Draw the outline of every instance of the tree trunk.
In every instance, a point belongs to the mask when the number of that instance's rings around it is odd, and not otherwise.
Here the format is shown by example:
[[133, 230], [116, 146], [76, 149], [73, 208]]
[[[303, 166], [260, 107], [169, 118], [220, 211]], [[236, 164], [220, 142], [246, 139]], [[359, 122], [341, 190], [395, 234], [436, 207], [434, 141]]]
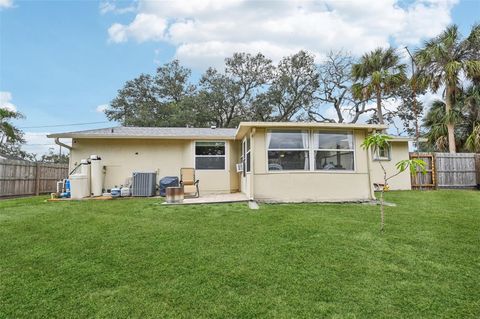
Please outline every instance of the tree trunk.
[[338, 119], [338, 123], [343, 123], [344, 121], [344, 120], [341, 109], [341, 105], [338, 103], [334, 103], [334, 105], [337, 115]]
[[380, 229], [383, 234], [384, 230], [384, 187], [386, 187], [385, 185], [383, 188], [382, 186], [381, 197], [381, 224]]
[[383, 234], [384, 230], [384, 192], [387, 185], [388, 180], [387, 179], [387, 173], [385, 169], [381, 163], [380, 164], [381, 166], [383, 171], [384, 177], [384, 185], [381, 190], [380, 204], [381, 206], [381, 224], [380, 229]]
[[[449, 118], [449, 122], [447, 123], [448, 139], [449, 152], [452, 153], [456, 153], [455, 137], [454, 130], [454, 123], [452, 123], [450, 117]], [[445, 104], [446, 106], [446, 114], [449, 115], [449, 114], [452, 110], [453, 105], [452, 104], [452, 95], [453, 91], [452, 87], [448, 86], [447, 85], [446, 92]]]
[[418, 110], [416, 98], [416, 84], [414, 83], [412, 87], [413, 108], [415, 120], [415, 150], [418, 156], [419, 148], [419, 143], [420, 135], [418, 117]]
[[382, 107], [381, 93], [378, 89], [376, 93], [377, 107], [377, 116], [380, 124], [384, 124], [383, 112]]

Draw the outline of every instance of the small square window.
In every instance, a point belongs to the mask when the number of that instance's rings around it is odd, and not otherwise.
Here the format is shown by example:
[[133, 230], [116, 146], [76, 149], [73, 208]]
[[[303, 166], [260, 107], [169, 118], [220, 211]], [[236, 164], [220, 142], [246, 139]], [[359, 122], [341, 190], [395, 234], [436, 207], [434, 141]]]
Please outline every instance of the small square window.
[[375, 148], [374, 153], [374, 160], [381, 160], [386, 161], [390, 160], [390, 155], [391, 149], [389, 145], [386, 146]]

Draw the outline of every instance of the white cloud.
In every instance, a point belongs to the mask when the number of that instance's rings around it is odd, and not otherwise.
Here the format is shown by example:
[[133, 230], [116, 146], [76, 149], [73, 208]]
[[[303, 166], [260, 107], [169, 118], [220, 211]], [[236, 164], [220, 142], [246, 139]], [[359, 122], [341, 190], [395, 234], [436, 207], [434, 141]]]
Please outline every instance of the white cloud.
[[109, 107], [109, 105], [107, 104], [101, 104], [103, 105], [98, 105], [96, 108], [96, 112], [100, 113], [104, 113], [106, 109], [107, 110]]
[[9, 8], [13, 7], [13, 0], [0, 0], [0, 8]]
[[420, 1], [413, 5], [404, 13], [405, 17], [402, 19], [403, 27], [394, 34], [397, 42], [408, 45], [418, 44], [419, 39], [430, 38], [439, 34], [444, 28], [446, 26], [452, 22], [450, 9], [458, 2], [455, 0], [433, 1]]
[[166, 30], [167, 26], [166, 20], [153, 14], [141, 13], [136, 15], [135, 19], [128, 25], [124, 25], [117, 23], [113, 24], [108, 30], [111, 41], [118, 43], [127, 41], [130, 37], [140, 42], [150, 41], [159, 41], [164, 39], [164, 34]]
[[17, 111], [17, 109], [15, 105], [11, 103], [12, 98], [12, 94], [9, 92], [5, 91], [1, 91], [0, 94], [0, 108], [3, 108], [12, 111]]
[[115, 4], [111, 2], [107, 1], [100, 3], [99, 7], [101, 14], [105, 14], [110, 12], [114, 12], [116, 8]]
[[390, 42], [412, 45], [417, 44], [423, 39], [436, 35], [451, 22], [451, 9], [458, 0], [415, 0], [408, 2], [397, 0], [366, 0], [344, 1], [331, 0], [305, 1], [299, 0], [287, 1], [216, 0], [194, 1], [187, 0], [167, 1], [157, 1], [139, 0], [137, 14], [131, 23], [123, 24], [115, 23], [108, 30], [110, 42], [124, 42], [132, 39], [139, 42], [152, 41], [160, 41], [176, 46], [176, 57], [191, 66], [202, 66], [221, 64], [225, 56], [237, 51], [256, 52], [261, 51], [275, 60], [304, 48], [320, 55], [330, 50], [345, 49], [358, 55], [379, 46], [388, 46]]
[[124, 7], [118, 7], [115, 0], [111, 0], [113, 1], [105, 1], [101, 2], [99, 6], [100, 12], [102, 14], [112, 13], [121, 14], [132, 12], [135, 12], [136, 9], [134, 5], [132, 5]]
[[115, 22], [108, 30], [109, 37], [109, 41], [117, 43], [123, 42], [127, 41], [127, 34], [125, 30], [126, 29], [123, 25], [116, 23]]

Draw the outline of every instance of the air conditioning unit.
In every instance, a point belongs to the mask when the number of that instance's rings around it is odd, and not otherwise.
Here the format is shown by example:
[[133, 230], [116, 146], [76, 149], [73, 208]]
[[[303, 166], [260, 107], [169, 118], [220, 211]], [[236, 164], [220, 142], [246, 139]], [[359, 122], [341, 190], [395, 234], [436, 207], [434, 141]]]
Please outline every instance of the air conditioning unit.
[[132, 196], [141, 197], [150, 197], [156, 195], [156, 172], [134, 172], [132, 180]]
[[244, 168], [243, 165], [244, 167], [243, 163], [237, 163], [236, 166], [236, 171], [239, 172], [243, 172]]

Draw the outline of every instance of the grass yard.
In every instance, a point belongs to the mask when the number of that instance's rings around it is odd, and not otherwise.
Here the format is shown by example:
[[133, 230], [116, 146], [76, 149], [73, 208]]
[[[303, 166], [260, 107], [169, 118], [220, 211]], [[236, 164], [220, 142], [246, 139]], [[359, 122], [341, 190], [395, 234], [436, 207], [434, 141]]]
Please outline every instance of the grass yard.
[[249, 210], [245, 204], [231, 204], [196, 206], [164, 206], [154, 199], [136, 199], [107, 201], [45, 202], [43, 197], [0, 201], [0, 318], [74, 318], [180, 317], [211, 318], [234, 317], [240, 318], [269, 317], [286, 318], [301, 317], [368, 318], [480, 318], [480, 191], [447, 191], [413, 192], [389, 192], [386, 199], [399, 205], [386, 208], [386, 234], [379, 234], [379, 207], [359, 204], [351, 205], [314, 204], [262, 205], [259, 211]]

